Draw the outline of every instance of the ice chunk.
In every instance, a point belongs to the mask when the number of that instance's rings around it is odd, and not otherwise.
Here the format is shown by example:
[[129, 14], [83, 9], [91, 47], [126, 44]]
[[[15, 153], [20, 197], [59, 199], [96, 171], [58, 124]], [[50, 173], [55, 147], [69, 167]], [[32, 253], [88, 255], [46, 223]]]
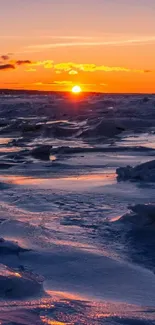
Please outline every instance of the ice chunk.
[[155, 160], [154, 160], [142, 164], [135, 167], [128, 166], [126, 167], [122, 167], [117, 169], [116, 172], [118, 176], [118, 180], [137, 180], [151, 182], [155, 182]]
[[139, 227], [148, 226], [149, 226], [152, 228], [153, 225], [155, 225], [155, 205], [153, 204], [137, 204], [139, 205], [132, 206], [130, 207], [131, 213], [129, 213], [123, 216], [119, 221], [124, 222], [128, 222]]
[[30, 250], [22, 248], [15, 242], [13, 242], [5, 240], [2, 238], [0, 238], [0, 255], [5, 254], [11, 255], [14, 254], [19, 254], [21, 252], [25, 252]]
[[43, 145], [39, 146], [31, 151], [33, 152], [31, 153], [34, 158], [43, 160], [47, 161], [48, 159], [49, 161], [50, 155], [51, 146], [49, 145]]

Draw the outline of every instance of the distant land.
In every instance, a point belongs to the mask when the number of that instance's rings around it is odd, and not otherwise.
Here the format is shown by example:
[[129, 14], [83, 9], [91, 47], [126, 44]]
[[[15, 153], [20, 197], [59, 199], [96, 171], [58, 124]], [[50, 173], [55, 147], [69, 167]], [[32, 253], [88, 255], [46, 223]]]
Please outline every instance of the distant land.
[[[56, 95], [61, 94], [65, 95], [70, 93], [70, 91], [56, 91], [50, 90], [52, 91], [42, 90], [38, 90], [20, 89], [11, 89], [4, 88], [0, 89], [0, 95], [5, 94], [35, 94], [33, 95], [42, 94], [54, 94]], [[81, 96], [90, 94], [95, 95], [112, 95], [116, 96], [123, 95], [131, 95], [135, 96], [140, 95], [145, 95], [150, 96], [155, 94], [155, 93], [123, 93], [123, 92], [118, 93], [114, 93], [92, 92], [83, 92], [78, 96], [82, 97]]]

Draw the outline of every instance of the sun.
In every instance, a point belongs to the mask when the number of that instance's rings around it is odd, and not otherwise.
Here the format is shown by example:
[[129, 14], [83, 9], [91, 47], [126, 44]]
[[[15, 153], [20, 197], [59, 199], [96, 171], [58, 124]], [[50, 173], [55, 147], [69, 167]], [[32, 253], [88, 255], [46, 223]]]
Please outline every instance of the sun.
[[82, 91], [81, 87], [77, 85], [72, 88], [72, 93], [77, 94], [81, 93]]

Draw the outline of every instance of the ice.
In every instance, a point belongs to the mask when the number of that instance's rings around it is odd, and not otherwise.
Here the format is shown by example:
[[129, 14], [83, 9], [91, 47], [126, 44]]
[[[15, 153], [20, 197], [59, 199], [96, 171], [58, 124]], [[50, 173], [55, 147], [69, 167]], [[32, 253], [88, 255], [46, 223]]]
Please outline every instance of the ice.
[[31, 153], [34, 158], [43, 160], [48, 161], [50, 158], [50, 154], [51, 146], [49, 145], [41, 145], [43, 146], [39, 146], [34, 149], [33, 149]]
[[119, 180], [129, 180], [142, 181], [151, 182], [155, 182], [155, 160], [154, 160], [141, 164], [135, 167], [128, 166], [124, 168], [119, 168], [116, 170], [118, 177]]
[[155, 316], [155, 260], [154, 256], [155, 246], [155, 149], [154, 144], [155, 122], [155, 95], [128, 95], [84, 94], [74, 100], [66, 93], [27, 92], [23, 91], [12, 92], [0, 93], [0, 194], [0, 324], [9, 325], [76, 324], [80, 325], [123, 324], [154, 324]]

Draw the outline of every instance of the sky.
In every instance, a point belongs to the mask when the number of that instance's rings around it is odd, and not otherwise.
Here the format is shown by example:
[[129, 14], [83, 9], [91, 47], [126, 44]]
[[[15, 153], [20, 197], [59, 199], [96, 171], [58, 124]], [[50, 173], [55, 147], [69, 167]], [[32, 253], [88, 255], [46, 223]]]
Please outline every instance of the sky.
[[4, 0], [0, 0], [0, 20], [1, 24], [0, 33], [0, 88], [17, 89], [60, 90], [70, 90], [75, 85], [80, 85], [83, 91], [91, 91], [125, 93], [155, 93], [155, 0]]

